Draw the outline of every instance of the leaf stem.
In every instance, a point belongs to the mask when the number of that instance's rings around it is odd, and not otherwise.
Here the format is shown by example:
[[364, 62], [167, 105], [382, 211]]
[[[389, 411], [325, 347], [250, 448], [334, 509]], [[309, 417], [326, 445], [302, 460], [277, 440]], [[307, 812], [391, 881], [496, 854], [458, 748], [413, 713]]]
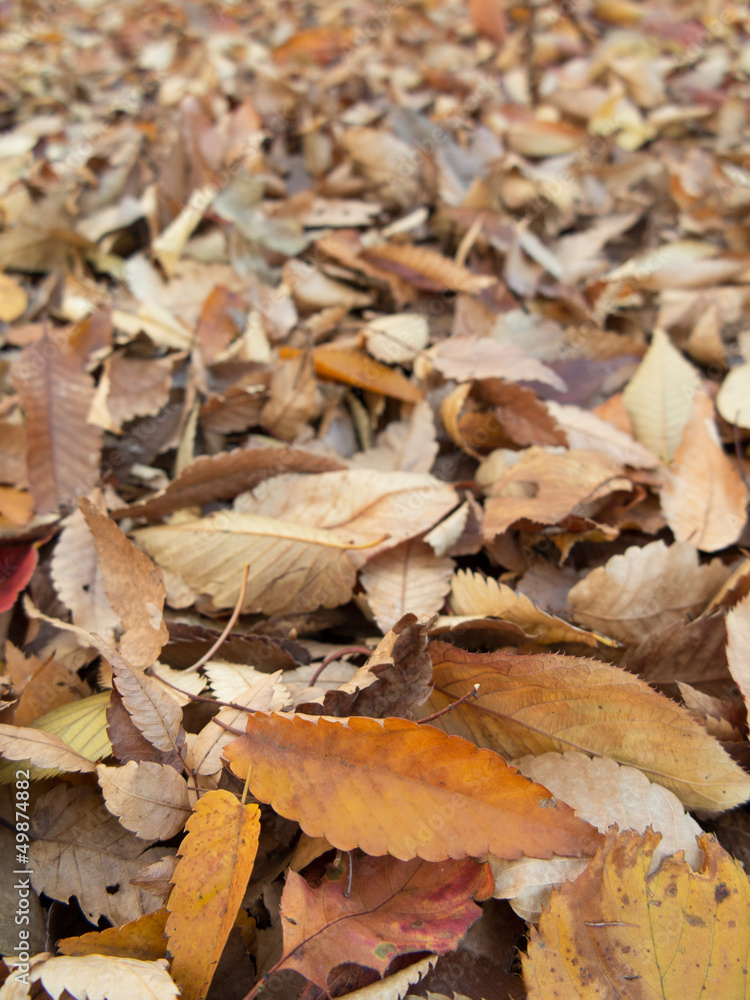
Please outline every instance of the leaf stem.
[[246, 594], [250, 563], [245, 563], [243, 569], [243, 573], [238, 598], [234, 609], [223, 631], [217, 640], [205, 654], [194, 664], [190, 667], [185, 669], [184, 673], [190, 673], [198, 669], [211, 659], [227, 638], [239, 618]]
[[331, 663], [348, 654], [358, 653], [370, 656], [374, 652], [370, 648], [362, 646], [351, 646], [334, 652], [326, 657], [310, 679], [309, 686], [313, 687], [323, 670]]
[[428, 723], [448, 713], [467, 701], [472, 698], [477, 698], [479, 694], [479, 689], [480, 685], [476, 683], [473, 688], [456, 701], [429, 716], [417, 721], [419, 725]]

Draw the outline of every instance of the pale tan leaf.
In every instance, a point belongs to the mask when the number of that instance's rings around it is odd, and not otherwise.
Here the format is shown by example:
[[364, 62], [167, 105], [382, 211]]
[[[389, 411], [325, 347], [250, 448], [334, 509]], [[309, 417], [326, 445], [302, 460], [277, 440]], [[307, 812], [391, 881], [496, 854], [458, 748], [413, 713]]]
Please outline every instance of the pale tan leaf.
[[165, 841], [176, 835], [184, 826], [191, 812], [191, 805], [185, 778], [170, 766], [147, 761], [137, 762], [131, 760], [122, 766], [112, 767], [97, 764], [96, 771], [106, 805], [110, 812], [118, 817], [124, 828], [131, 831], [139, 838], [150, 841], [160, 840]]
[[526, 634], [547, 645], [569, 642], [579, 642], [596, 647], [598, 637], [536, 607], [529, 598], [499, 581], [468, 570], [459, 570], [452, 579], [450, 603], [453, 613], [461, 616], [496, 617], [520, 626]]
[[158, 661], [152, 665], [149, 672], [160, 686], [175, 700], [180, 707], [184, 707], [193, 700], [191, 696], [200, 694], [206, 686], [205, 678], [194, 672], [188, 673], [183, 670], [174, 669]]
[[297, 357], [277, 362], [271, 377], [270, 388], [270, 397], [261, 411], [261, 424], [268, 432], [284, 441], [292, 441], [298, 434], [302, 428], [312, 417], [316, 409], [316, 382], [313, 366], [313, 360], [310, 352], [304, 352]]
[[678, 542], [668, 547], [660, 540], [642, 547], [631, 546], [624, 554], [612, 557], [603, 567], [596, 568], [570, 590], [568, 599], [576, 620], [583, 626], [594, 629], [628, 644], [636, 644], [676, 622], [684, 621], [702, 612], [731, 572], [731, 567], [724, 566], [717, 558], [707, 565], [699, 565], [697, 550], [687, 542]]
[[483, 543], [483, 510], [481, 505], [470, 495], [465, 502], [423, 537], [425, 542], [430, 545], [438, 556], [457, 556], [475, 554], [481, 550]]
[[[98, 632], [108, 643], [114, 643], [114, 629], [119, 626], [119, 619], [107, 596], [101, 567], [97, 555], [95, 542], [81, 510], [77, 509], [65, 519], [63, 529], [57, 540], [51, 563], [51, 577], [59, 597], [71, 611], [73, 623], [89, 632]], [[103, 504], [99, 496], [94, 496], [95, 502]]]
[[205, 664], [204, 669], [215, 697], [221, 701], [236, 702], [243, 698], [242, 704], [246, 706], [245, 698], [251, 697], [253, 706], [261, 711], [278, 710], [285, 699], [283, 687], [279, 682], [282, 674], [281, 669], [271, 674], [264, 673], [248, 665], [214, 659]]
[[56, 512], [59, 507], [73, 508], [77, 496], [88, 493], [98, 482], [102, 431], [88, 424], [87, 417], [94, 393], [92, 377], [83, 369], [83, 359], [76, 355], [67, 343], [45, 337], [22, 352], [14, 368], [14, 379], [26, 417], [28, 475], [37, 513]]
[[586, 516], [592, 504], [617, 491], [632, 491], [632, 482], [624, 476], [619, 462], [600, 451], [574, 450], [561, 453], [553, 452], [535, 446], [526, 450], [519, 461], [492, 483], [485, 506], [484, 530], [486, 538], [491, 539], [521, 520], [547, 525], [556, 524], [572, 513]]
[[33, 870], [32, 883], [36, 891], [66, 902], [75, 894], [87, 918], [95, 924], [104, 914], [116, 927], [160, 907], [159, 901], [147, 893], [132, 886], [130, 880], [139, 874], [142, 865], [155, 861], [164, 853], [163, 849], [144, 849], [144, 842], [125, 830], [116, 818], [110, 814], [100, 796], [91, 789], [59, 784], [36, 798], [31, 824], [30, 866]]
[[353, 456], [349, 463], [352, 468], [378, 469], [384, 471], [400, 471], [416, 473], [429, 473], [439, 449], [432, 412], [429, 403], [423, 400], [415, 404], [408, 419], [390, 422], [378, 436], [376, 446]]
[[[171, 525], [146, 528], [135, 532], [136, 541], [164, 568], [175, 573], [193, 589], [209, 595], [217, 608], [232, 608], [238, 599], [244, 564], [251, 565], [243, 611], [270, 614], [293, 610], [299, 612], [334, 607], [349, 601], [355, 579], [355, 563], [349, 551], [349, 530], [344, 534], [293, 521], [247, 513], [223, 511], [206, 517]], [[380, 536], [369, 534], [366, 540], [375, 542]]]
[[489, 337], [454, 337], [442, 341], [426, 353], [433, 365], [444, 377], [463, 382], [474, 379], [501, 378], [511, 381], [535, 381], [550, 385], [565, 392], [565, 384], [551, 368], [512, 345], [502, 344]]
[[656, 469], [660, 464], [655, 455], [613, 424], [598, 417], [590, 411], [571, 405], [561, 405], [553, 401], [546, 401], [546, 408], [564, 431], [571, 449], [585, 449], [604, 452], [623, 465], [629, 465], [635, 468]]
[[81, 498], [80, 506], [96, 545], [97, 554], [106, 593], [125, 630], [119, 644], [122, 655], [135, 667], [147, 667], [153, 663], [169, 636], [162, 614], [166, 591], [161, 572], [153, 565], [152, 561], [127, 538], [114, 522], [97, 510], [86, 498]]
[[63, 956], [50, 958], [32, 971], [32, 980], [36, 983], [40, 982], [53, 1000], [58, 1000], [64, 994], [68, 994], [76, 1000], [177, 1000], [180, 991], [167, 971], [168, 962], [164, 959], [151, 961], [94, 954], [82, 956]]
[[662, 511], [677, 541], [687, 541], [701, 551], [712, 552], [728, 547], [738, 539], [746, 523], [748, 493], [734, 462], [724, 453], [716, 427], [713, 404], [706, 392], [697, 392], [694, 398], [693, 409], [684, 429], [681, 441], [675, 453], [666, 483], [661, 492]]
[[359, 577], [381, 632], [385, 633], [406, 614], [431, 615], [440, 609], [450, 588], [450, 580], [454, 565], [453, 560], [436, 556], [432, 548], [424, 542], [413, 540], [402, 543], [369, 561]]
[[637, 371], [624, 390], [623, 399], [636, 439], [665, 461], [671, 460], [678, 446], [692, 407], [693, 396], [700, 383], [699, 373], [674, 346], [667, 333], [658, 329], [654, 331], [652, 342]]
[[748, 594], [730, 611], [726, 618], [727, 638], [727, 655], [729, 670], [743, 697], [750, 712], [750, 594]]
[[476, 293], [495, 284], [497, 279], [491, 276], [475, 274], [467, 268], [433, 250], [421, 246], [392, 243], [373, 246], [362, 253], [364, 259], [375, 266], [394, 273], [416, 287], [434, 291], [451, 290], [457, 292]]
[[366, 469], [354, 469], [343, 472], [331, 472], [309, 477], [291, 476], [278, 476], [259, 485], [252, 494], [239, 497], [235, 505], [238, 510], [263, 517], [286, 518], [336, 532], [338, 537], [352, 539], [354, 543], [371, 546], [357, 557], [372, 558], [385, 548], [390, 548], [429, 529], [457, 505], [458, 497], [453, 487], [429, 475], [409, 472], [382, 472]]
[[750, 364], [746, 363], [731, 369], [722, 383], [716, 399], [716, 407], [721, 416], [730, 424], [736, 424], [743, 428], [750, 428]]
[[429, 328], [425, 316], [414, 313], [398, 313], [371, 319], [362, 331], [368, 352], [378, 360], [388, 364], [402, 364], [410, 362], [426, 347], [429, 337]]
[[[410, 986], [416, 984], [433, 969], [438, 959], [438, 955], [429, 955], [417, 962], [404, 968], [388, 977], [356, 990], [347, 994], [348, 1000], [400, 1000], [406, 993]], [[431, 1000], [438, 1000], [436, 994], [430, 993]], [[453, 1000], [463, 1000], [457, 994]]]
[[[702, 855], [695, 840], [703, 831], [673, 793], [660, 785], [651, 783], [641, 770], [619, 764], [610, 758], [591, 758], [576, 751], [567, 751], [562, 754], [549, 753], [521, 758], [515, 763], [528, 778], [547, 787], [554, 795], [573, 807], [577, 815], [596, 826], [603, 834], [611, 824], [617, 824], [621, 830], [632, 829], [642, 833], [650, 826], [663, 836], [651, 861], [651, 871], [655, 871], [663, 858], [680, 850], [685, 851], [685, 859], [696, 870]], [[526, 920], [537, 921], [542, 908], [548, 905], [552, 889], [578, 876], [588, 862], [581, 863], [579, 859], [553, 859], [549, 862], [521, 860], [516, 863], [490, 857], [490, 861], [496, 880], [495, 896], [512, 900], [513, 909]]]
[[173, 357], [143, 359], [128, 357], [119, 352], [106, 360], [97, 394], [99, 396], [103, 384], [107, 391], [103, 403], [109, 423], [99, 425], [120, 434], [122, 425], [138, 416], [155, 416], [168, 402], [174, 362]]
[[28, 301], [27, 294], [20, 282], [9, 275], [0, 272], [0, 321], [9, 323], [18, 318], [25, 311]]
[[[159, 750], [179, 753], [184, 744], [185, 736], [182, 726], [182, 711], [176, 700], [161, 683], [127, 663], [118, 653], [111, 649], [103, 652], [114, 670], [113, 682], [120, 695], [133, 723], [149, 743]], [[104, 644], [95, 643], [101, 649]]]
[[56, 734], [33, 728], [0, 724], [0, 753], [9, 760], [27, 760], [36, 767], [49, 768], [69, 772], [93, 772], [96, 766], [93, 762], [69, 746]]

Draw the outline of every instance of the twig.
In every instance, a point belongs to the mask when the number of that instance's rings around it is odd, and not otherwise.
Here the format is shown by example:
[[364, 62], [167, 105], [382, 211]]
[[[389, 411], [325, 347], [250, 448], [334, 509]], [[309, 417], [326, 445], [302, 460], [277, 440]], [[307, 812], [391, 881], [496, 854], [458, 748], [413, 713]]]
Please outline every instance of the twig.
[[211, 720], [213, 723], [226, 731], [238, 736], [243, 736], [247, 733], [237, 729], [230, 725], [225, 723], [217, 718]]
[[323, 670], [332, 662], [339, 659], [345, 655], [355, 653], [364, 654], [370, 656], [373, 651], [367, 647], [361, 646], [351, 646], [335, 652], [326, 657], [320, 666], [315, 672], [309, 682], [309, 686], [313, 687]]
[[429, 716], [417, 721], [419, 725], [428, 723], [448, 713], [469, 700], [478, 697], [480, 685], [477, 682], [470, 691], [454, 702]]
[[224, 701], [216, 698], [198, 695], [184, 690], [159, 675], [152, 667], [147, 667], [144, 672], [145, 673], [191, 700], [194, 701], [230, 708], [244, 712], [252, 713], [258, 710], [235, 703]]
[[230, 634], [240, 615], [246, 592], [250, 565], [246, 563], [243, 568], [243, 574], [238, 599], [224, 630], [216, 641], [206, 653], [194, 664], [183, 672], [190, 673], [198, 669], [211, 659]]

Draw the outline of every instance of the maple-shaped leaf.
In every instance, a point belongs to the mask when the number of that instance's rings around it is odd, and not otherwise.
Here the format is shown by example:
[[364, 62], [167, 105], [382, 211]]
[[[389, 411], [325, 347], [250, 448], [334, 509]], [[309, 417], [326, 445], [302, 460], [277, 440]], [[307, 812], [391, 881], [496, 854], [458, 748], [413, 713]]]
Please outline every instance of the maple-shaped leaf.
[[529, 1000], [593, 1000], [626, 997], [671, 1000], [701, 1000], [750, 997], [750, 980], [747, 957], [750, 946], [750, 884], [740, 863], [730, 857], [709, 834], [698, 838], [704, 854], [701, 870], [694, 872], [679, 854], [667, 857], [653, 874], [647, 874], [659, 836], [650, 829], [643, 835], [631, 830], [618, 834], [615, 826], [608, 832], [605, 843], [584, 873], [553, 895], [549, 910], [542, 913], [538, 931], [533, 928], [523, 969]]
[[247, 734], [228, 745], [223, 753], [238, 776], [248, 780], [251, 791], [261, 802], [270, 802], [280, 815], [296, 820], [311, 837], [325, 836], [332, 845], [344, 851], [359, 847], [373, 856], [388, 853], [404, 861], [417, 857], [432, 861], [477, 857], [489, 852], [505, 857], [531, 856], [548, 857], [553, 853], [579, 856], [598, 843], [598, 834], [586, 823], [575, 819], [569, 807], [551, 797], [544, 787], [527, 782], [497, 754], [432, 728], [397, 718], [378, 720], [356, 717], [341, 721], [256, 713], [247, 720]]
[[[377, 970], [382, 975], [395, 957], [412, 952], [431, 951], [441, 955], [453, 950], [482, 910], [472, 900], [488, 898], [494, 885], [489, 866], [470, 859], [432, 863], [417, 859], [403, 862], [389, 856], [372, 858], [355, 852], [343, 861], [343, 868], [329, 867], [320, 885], [314, 888], [293, 871], [288, 874], [281, 900], [284, 953], [276, 969], [293, 968], [325, 990], [330, 972], [338, 964], [353, 963]], [[347, 893], [351, 873], [351, 891]]]
[[187, 834], [180, 847], [180, 859], [172, 877], [173, 887], [167, 906], [169, 914], [166, 927], [172, 961], [172, 975], [180, 987], [182, 1000], [201, 1000], [205, 998], [243, 897], [256, 855], [258, 845], [260, 811], [258, 805], [242, 805], [235, 796], [224, 790], [212, 790], [199, 799], [187, 824]]
[[687, 710], [655, 691], [637, 677], [617, 667], [593, 659], [553, 654], [525, 655], [503, 650], [494, 653], [474, 654], [437, 641], [428, 647], [433, 663], [434, 694], [421, 711], [432, 713], [468, 693], [479, 683], [479, 696], [434, 721], [442, 730], [471, 739], [479, 745], [492, 748], [510, 758], [553, 751], [578, 750], [594, 755], [603, 755], [643, 771], [648, 778], [672, 790], [686, 806], [715, 812], [731, 808], [750, 798], [750, 776], [733, 761], [720, 744], [701, 727]]

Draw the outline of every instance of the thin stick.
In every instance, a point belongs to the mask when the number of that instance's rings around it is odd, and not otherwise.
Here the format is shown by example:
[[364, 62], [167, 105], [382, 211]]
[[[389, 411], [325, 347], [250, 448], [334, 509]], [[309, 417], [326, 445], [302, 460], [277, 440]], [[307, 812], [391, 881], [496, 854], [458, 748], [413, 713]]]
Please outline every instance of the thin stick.
[[480, 685], [476, 683], [473, 688], [459, 699], [442, 709], [423, 719], [417, 720], [419, 725], [429, 723], [453, 710], [462, 704], [473, 698], [477, 698], [479, 694], [479, 689]]
[[249, 766], [245, 781], [241, 798], [241, 805], [244, 806], [246, 802], [247, 795], [249, 788], [249, 782], [252, 769], [252, 766]]
[[240, 615], [246, 592], [250, 566], [247, 562], [243, 568], [243, 574], [238, 599], [234, 609], [227, 623], [225, 628], [219, 637], [209, 650], [194, 664], [183, 672], [190, 673], [198, 669], [211, 659], [230, 634]]
[[210, 720], [216, 725], [233, 734], [239, 736], [243, 736], [247, 733], [237, 729], [230, 725], [225, 723], [217, 718]]
[[353, 877], [353, 855], [352, 851], [347, 851], [349, 866], [348, 886], [344, 894], [346, 898], [350, 897], [352, 885]]
[[371, 655], [373, 651], [367, 647], [361, 646], [351, 646], [335, 652], [326, 657], [320, 666], [313, 675], [308, 686], [313, 687], [323, 670], [332, 662], [339, 659], [345, 655], [354, 653], [358, 653], [367, 655]]

